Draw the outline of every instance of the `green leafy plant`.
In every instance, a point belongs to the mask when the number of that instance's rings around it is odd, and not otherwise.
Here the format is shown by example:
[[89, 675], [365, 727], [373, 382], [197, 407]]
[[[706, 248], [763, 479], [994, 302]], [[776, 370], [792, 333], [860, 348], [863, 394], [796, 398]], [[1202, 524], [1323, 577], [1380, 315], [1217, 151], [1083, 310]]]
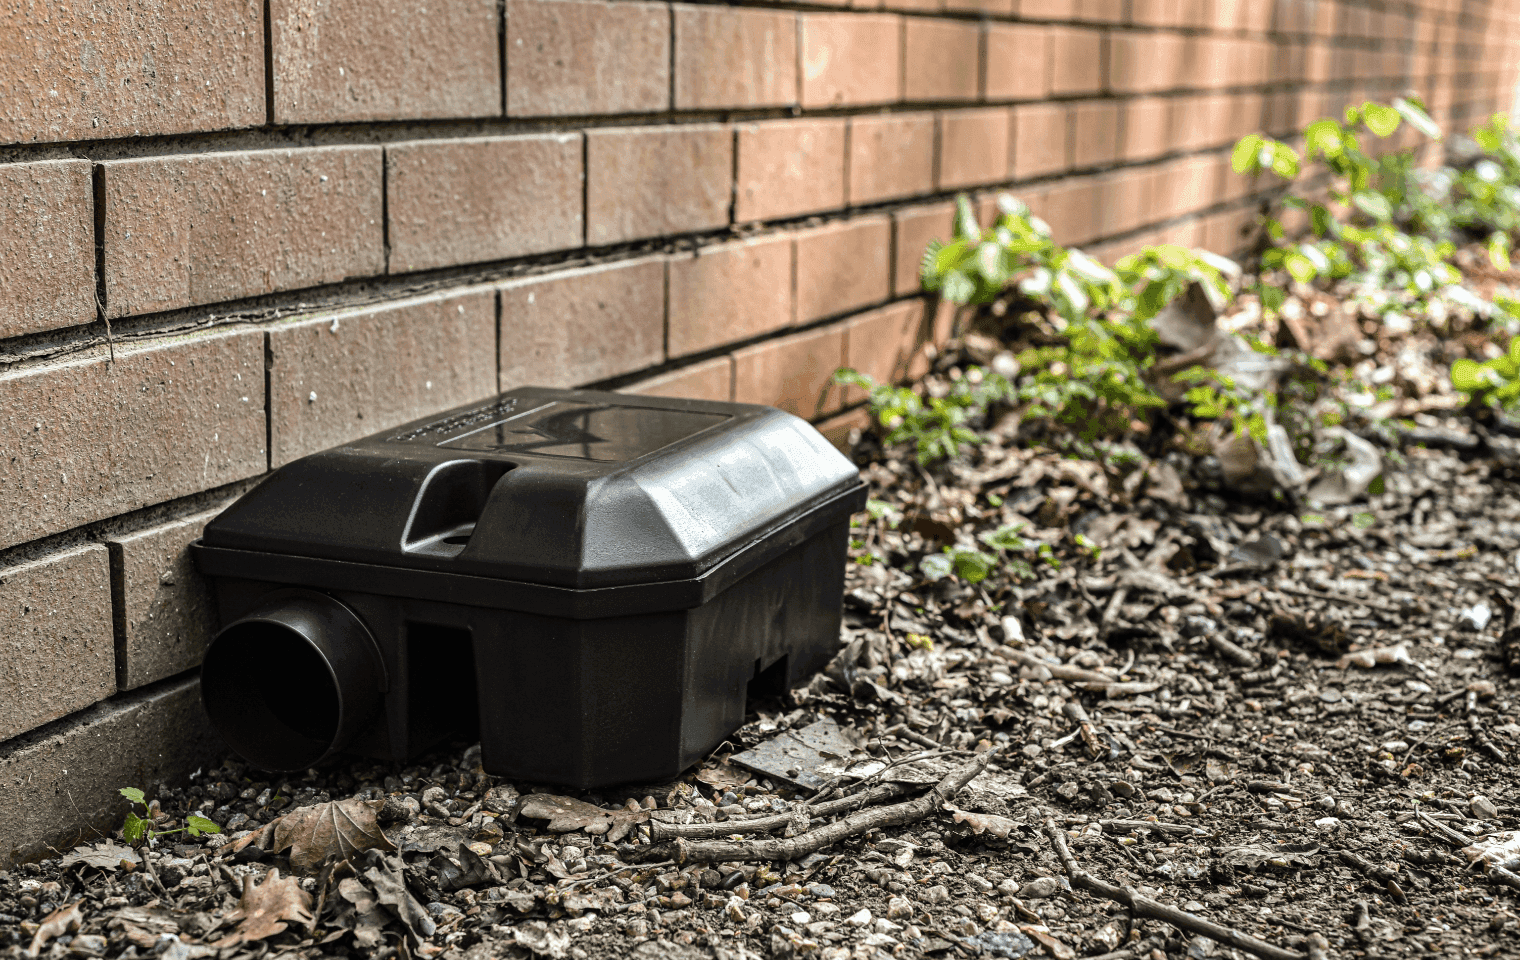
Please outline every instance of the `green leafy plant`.
[[980, 443], [981, 436], [968, 424], [984, 415], [992, 404], [1008, 400], [1016, 394], [1006, 377], [978, 367], [972, 367], [951, 380], [946, 395], [923, 397], [911, 389], [877, 381], [869, 375], [847, 368], [836, 371], [833, 382], [866, 390], [872, 415], [887, 432], [883, 441], [889, 445], [911, 443], [915, 447], [918, 463], [925, 465], [958, 455], [964, 445]]
[[[131, 805], [121, 829], [123, 840], [135, 845], [157, 837], [184, 832], [193, 837], [221, 832], [220, 826], [205, 817], [193, 814], [186, 817], [184, 827], [165, 830], [153, 830], [156, 823], [152, 815], [152, 809], [146, 800], [144, 792], [136, 788], [120, 788], [119, 793], [128, 800]], [[141, 806], [146, 816], [138, 816], [135, 809]]]
[[1470, 402], [1485, 406], [1496, 406], [1509, 412], [1520, 407], [1520, 337], [1511, 339], [1507, 350], [1498, 357], [1481, 362], [1465, 358], [1456, 360], [1451, 367], [1450, 376], [1453, 387], [1468, 395]]
[[1049, 545], [1026, 540], [1018, 535], [1023, 523], [1012, 523], [978, 535], [978, 540], [990, 549], [991, 553], [978, 549], [959, 545], [944, 547], [940, 553], [926, 555], [920, 562], [920, 572], [931, 581], [952, 577], [974, 584], [982, 582], [1001, 568], [1020, 580], [1034, 577], [1031, 557], [1054, 567], [1060, 566]]

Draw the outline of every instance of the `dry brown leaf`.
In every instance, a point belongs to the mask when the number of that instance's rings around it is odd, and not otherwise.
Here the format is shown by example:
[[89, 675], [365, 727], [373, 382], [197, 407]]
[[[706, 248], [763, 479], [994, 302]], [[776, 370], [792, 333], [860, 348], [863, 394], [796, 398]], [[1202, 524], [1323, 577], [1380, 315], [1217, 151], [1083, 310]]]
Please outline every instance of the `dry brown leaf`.
[[288, 929], [287, 921], [307, 925], [313, 922], [311, 910], [313, 904], [311, 896], [301, 889], [295, 878], [280, 878], [278, 869], [271, 869], [263, 884], [254, 885], [251, 877], [245, 877], [244, 886], [238, 907], [225, 919], [238, 923], [237, 929], [211, 946], [220, 949], [264, 939], [278, 934]]
[[752, 775], [746, 771], [737, 768], [725, 761], [714, 766], [704, 768], [696, 773], [696, 778], [712, 787], [730, 790], [741, 788], [751, 779]]
[[1018, 824], [1011, 819], [997, 815], [973, 813], [961, 809], [947, 802], [942, 808], [953, 814], [953, 820], [958, 823], [963, 823], [971, 829], [974, 834], [990, 833], [999, 838], [1006, 838]]
[[1072, 947], [1056, 939], [1045, 925], [1020, 924], [1019, 929], [1040, 944], [1049, 955], [1059, 960], [1075, 960], [1076, 952]]
[[77, 901], [52, 911], [41, 923], [35, 934], [29, 949], [30, 955], [37, 956], [42, 948], [51, 940], [69, 933], [78, 931], [82, 924], [83, 918], [80, 910], [82, 901]]
[[273, 854], [291, 848], [290, 863], [298, 871], [309, 871], [332, 856], [344, 861], [367, 849], [394, 851], [397, 847], [384, 835], [375, 819], [385, 801], [345, 800], [297, 808], [229, 846], [232, 854], [252, 843]]
[[66, 870], [78, 864], [82, 864], [102, 869], [119, 870], [124, 860], [138, 866], [142, 863], [140, 855], [130, 847], [107, 840], [93, 845], [84, 845], [77, 847], [62, 859], [60, 866]]
[[524, 797], [519, 808], [519, 816], [550, 821], [547, 828], [552, 832], [566, 832], [581, 830], [593, 835], [607, 834], [607, 842], [615, 842], [623, 837], [635, 826], [648, 820], [651, 812], [639, 807], [630, 799], [628, 808], [609, 810], [567, 797], [543, 794], [534, 794]]

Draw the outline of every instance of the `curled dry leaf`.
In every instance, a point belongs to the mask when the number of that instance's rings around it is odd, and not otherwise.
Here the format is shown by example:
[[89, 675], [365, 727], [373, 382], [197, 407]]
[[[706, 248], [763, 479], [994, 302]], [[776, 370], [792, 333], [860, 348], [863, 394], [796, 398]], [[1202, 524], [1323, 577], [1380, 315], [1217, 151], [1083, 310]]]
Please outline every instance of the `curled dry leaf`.
[[81, 864], [102, 869], [114, 870], [119, 869], [124, 861], [137, 865], [141, 864], [141, 857], [136, 851], [127, 846], [107, 840], [93, 845], [84, 845], [77, 847], [62, 859], [61, 865], [65, 870]]
[[997, 815], [973, 813], [959, 808], [947, 802], [942, 809], [952, 813], [954, 822], [965, 824], [975, 834], [990, 833], [999, 838], [1006, 838], [1018, 824], [1011, 819]]
[[519, 808], [519, 816], [550, 821], [547, 828], [553, 832], [568, 832], [582, 830], [591, 835], [606, 834], [607, 842], [615, 842], [627, 835], [630, 830], [649, 819], [650, 811], [641, 808], [631, 799], [627, 808], [610, 810], [567, 797], [543, 794], [532, 794], [523, 798]]
[[289, 922], [310, 925], [313, 921], [311, 896], [301, 889], [295, 878], [281, 878], [277, 869], [272, 869], [262, 884], [255, 885], [250, 877], [244, 877], [244, 886], [238, 906], [226, 919], [239, 925], [231, 934], [211, 945], [219, 949], [237, 946], [274, 936], [286, 930]]
[[350, 915], [347, 910], [340, 911], [340, 923], [351, 928], [357, 946], [368, 949], [379, 946], [383, 939], [383, 929], [386, 924], [386, 916], [380, 908], [377, 896], [357, 878], [347, 876], [338, 883], [338, 894], [353, 909]]
[[1372, 669], [1379, 665], [1394, 665], [1399, 664], [1416, 666], [1407, 645], [1399, 644], [1395, 646], [1365, 649], [1344, 655], [1334, 665], [1340, 669], [1354, 666]]
[[81, 910], [82, 901], [77, 901], [52, 911], [42, 922], [36, 932], [28, 952], [32, 956], [37, 956], [42, 948], [51, 940], [79, 930], [83, 921]]
[[1520, 865], [1520, 832], [1506, 832], [1493, 835], [1479, 842], [1461, 849], [1471, 863], [1481, 861], [1513, 870]]
[[384, 800], [367, 801], [355, 799], [337, 801], [297, 808], [229, 846], [229, 851], [234, 853], [252, 843], [269, 852], [276, 853], [290, 848], [290, 866], [299, 871], [309, 871], [332, 856], [343, 861], [367, 849], [396, 850], [395, 846], [380, 829], [376, 819]]
[[537, 955], [559, 960], [568, 954], [570, 943], [569, 935], [552, 927], [542, 921], [532, 921], [515, 926], [512, 931], [515, 943]]
[[402, 875], [401, 861], [399, 856], [388, 858], [377, 850], [370, 850], [365, 853], [367, 867], [363, 872], [363, 876], [370, 881], [381, 904], [391, 908], [392, 912], [403, 922], [418, 941], [431, 937], [436, 930], [436, 925], [427, 911], [411, 894], [406, 887]]

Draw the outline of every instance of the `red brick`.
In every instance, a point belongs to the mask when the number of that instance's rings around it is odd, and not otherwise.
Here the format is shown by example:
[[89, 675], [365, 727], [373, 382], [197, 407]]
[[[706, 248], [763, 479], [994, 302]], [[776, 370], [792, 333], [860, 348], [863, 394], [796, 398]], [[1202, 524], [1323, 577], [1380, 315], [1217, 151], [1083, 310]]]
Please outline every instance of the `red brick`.
[[893, 211], [894, 243], [893, 294], [899, 296], [917, 293], [920, 289], [920, 269], [924, 253], [931, 240], [949, 242], [952, 238], [955, 207], [954, 203], [940, 203], [931, 205], [904, 208]]
[[678, 4], [673, 6], [675, 49], [674, 108], [680, 110], [783, 106], [797, 103], [797, 18], [794, 12]]
[[723, 401], [730, 401], [732, 397], [733, 362], [730, 356], [720, 356], [624, 387], [621, 392], [637, 395]]
[[384, 272], [380, 147], [322, 147], [309, 149], [205, 154], [104, 162], [106, 310], [113, 317], [166, 310], [318, 285]]
[[1029, 104], [1015, 107], [1013, 113], [1014, 123], [1012, 161], [1012, 173], [1015, 178], [1024, 179], [1062, 172], [1070, 165], [1070, 149], [1071, 112], [1068, 106], [1053, 104]]
[[279, 123], [325, 123], [396, 119], [500, 116], [502, 109], [497, 5], [494, 0], [432, 0], [425, 4], [355, 0], [325, 0], [321, 4], [296, 0], [269, 0], [274, 119]]
[[1125, 19], [1125, 0], [1077, 0], [1077, 19], [1085, 22], [1104, 23], [1119, 23]]
[[[944, 0], [943, 9], [949, 12], [984, 13], [993, 16], [1004, 17], [1011, 16], [1016, 12], [1019, 0]], [[932, 12], [939, 11], [939, 5], [931, 2], [924, 2], [916, 6], [900, 2], [889, 2], [887, 6], [908, 9], [914, 9]]]
[[671, 357], [697, 353], [790, 326], [794, 322], [793, 295], [793, 242], [790, 234], [776, 234], [745, 241], [699, 248], [694, 254], [672, 257], [668, 267], [668, 316], [667, 349]]
[[1048, 28], [1034, 25], [989, 23], [987, 27], [985, 95], [990, 100], [1013, 99], [1043, 99], [1049, 95], [1050, 87], [1049, 65], [1050, 53]]
[[105, 547], [89, 545], [16, 566], [0, 567], [0, 622], [5, 623], [5, 656], [0, 658], [0, 688], [8, 693], [0, 702], [0, 740], [5, 740], [87, 706], [116, 692], [109, 565]]
[[913, 17], [904, 20], [904, 99], [927, 101], [974, 100], [980, 96], [980, 73], [981, 25], [974, 22]]
[[580, 134], [545, 134], [496, 138], [428, 140], [396, 144], [386, 147], [387, 209], [390, 248], [389, 269], [393, 274], [459, 264], [496, 260], [582, 246], [582, 146]]
[[670, 105], [670, 11], [664, 4], [635, 2], [606, 3], [600, 0], [507, 0], [507, 111], [509, 115], [574, 115], [665, 111]]
[[798, 323], [804, 323], [843, 313], [885, 300], [890, 291], [891, 221], [883, 215], [830, 224], [796, 234], [796, 306]]
[[525, 385], [572, 386], [598, 381], [658, 364], [664, 359], [665, 269], [662, 261], [647, 258], [504, 283], [501, 288], [500, 353], [500, 383], [503, 390]]
[[1106, 236], [1130, 231], [1141, 227], [1153, 214], [1148, 208], [1146, 191], [1150, 182], [1150, 175], [1148, 171], [1123, 170], [1106, 176], [1101, 183], [1099, 233]]
[[1074, 27], [1051, 27], [1050, 32], [1051, 79], [1051, 93], [1058, 96], [1095, 93], [1102, 89], [1104, 82], [1103, 32], [1098, 30]]
[[587, 132], [587, 240], [593, 247], [648, 237], [711, 229], [729, 224], [733, 169], [733, 133], [730, 127], [713, 124], [688, 124], [675, 126], [591, 130]]
[[1022, 17], [1030, 19], [1043, 19], [1066, 20], [1074, 19], [1077, 15], [1078, 4], [1079, 0], [1018, 0], [1017, 13]]
[[159, 135], [255, 126], [266, 120], [262, 12], [260, 0], [204, 0], [192, 3], [144, 3], [133, 0], [98, 0], [87, 4], [7, 3], [0, 21], [0, 143], [34, 142]]
[[0, 338], [83, 324], [96, 319], [93, 220], [93, 194], [90, 163], [81, 159], [0, 165], [0, 293]]
[[1154, 97], [1139, 97], [1125, 102], [1121, 156], [1127, 160], [1142, 160], [1161, 155], [1175, 149], [1170, 132], [1173, 99]]
[[842, 389], [832, 384], [832, 376], [844, 362], [844, 338], [842, 325], [837, 325], [772, 340], [735, 352], [735, 401], [774, 406], [798, 416], [813, 419], [840, 409]]
[[122, 689], [133, 689], [200, 665], [216, 618], [209, 586], [193, 564], [187, 546], [201, 536], [204, 526], [221, 511], [211, 510], [187, 518], [108, 538], [114, 572], [118, 582], [123, 634], [117, 673]]
[[850, 155], [848, 183], [850, 205], [859, 205], [929, 193], [934, 190], [935, 118], [931, 113], [855, 117], [851, 120], [849, 141]]
[[845, 119], [777, 121], [739, 126], [737, 136], [737, 172], [735, 222], [741, 222], [797, 216], [845, 206]]
[[1119, 157], [1120, 131], [1120, 104], [1116, 101], [1096, 101], [1077, 104], [1073, 109], [1073, 162], [1078, 168], [1113, 163]]
[[1084, 244], [1098, 236], [1101, 228], [1100, 218], [1101, 198], [1098, 180], [1087, 178], [1079, 180], [1066, 180], [1052, 187], [1046, 199], [1046, 219], [1051, 227], [1054, 241], [1067, 246]]
[[277, 325], [269, 331], [269, 365], [271, 465], [276, 467], [298, 458], [436, 412], [496, 393], [494, 350], [496, 342], [495, 293], [489, 288], [475, 288], [367, 307], [331, 312]]
[[800, 15], [801, 47], [801, 103], [808, 108], [889, 103], [898, 100], [901, 87], [901, 18], [891, 14], [823, 13]]
[[123, 802], [117, 791], [122, 784], [150, 785], [184, 782], [193, 770], [213, 764], [226, 756], [226, 748], [211, 728], [200, 703], [198, 679], [187, 678], [92, 706], [43, 735], [16, 739], [0, 748], [0, 782], [5, 784], [6, 801], [0, 808], [0, 868], [44, 858], [52, 851], [66, 850], [89, 838], [108, 835], [122, 823]]
[[[846, 366], [870, 376], [878, 382], [897, 383], [922, 374], [926, 365], [922, 347], [929, 337], [931, 322], [926, 301], [919, 299], [911, 299], [862, 314], [846, 322]], [[852, 387], [846, 392], [845, 403], [864, 401], [864, 391]]]
[[1009, 159], [1011, 155], [1012, 118], [1009, 108], [998, 107], [941, 112], [940, 117], [940, 155], [938, 177], [940, 188], [945, 190], [1000, 182], [1008, 179]]
[[1182, 19], [1181, 0], [1131, 0], [1130, 22], [1137, 25], [1164, 27], [1174, 27], [1180, 25]]
[[263, 334], [252, 330], [117, 346], [113, 363], [103, 351], [56, 365], [14, 368], [0, 375], [0, 483], [0, 547], [14, 545], [114, 515], [253, 476], [266, 470]]
[[1170, 33], [1127, 34], [1119, 33], [1109, 39], [1108, 89], [1116, 93], [1142, 93], [1157, 92], [1175, 87], [1196, 85], [1186, 75], [1184, 65], [1187, 48], [1186, 37]]

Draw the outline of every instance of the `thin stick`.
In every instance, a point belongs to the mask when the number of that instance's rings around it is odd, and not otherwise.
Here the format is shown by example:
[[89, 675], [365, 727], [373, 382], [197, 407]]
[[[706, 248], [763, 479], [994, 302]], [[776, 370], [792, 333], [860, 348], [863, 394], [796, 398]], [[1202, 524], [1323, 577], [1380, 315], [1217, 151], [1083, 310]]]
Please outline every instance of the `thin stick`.
[[738, 834], [767, 833], [780, 828], [793, 827], [795, 832], [803, 832], [810, 826], [810, 818], [804, 806], [782, 813], [760, 817], [708, 823], [696, 823], [682, 824], [653, 821], [649, 824], [651, 841], [660, 842], [678, 837], [690, 839], [708, 839]]
[[1228, 927], [1223, 926], [1142, 895], [1132, 888], [1114, 885], [1100, 880], [1081, 870], [1069, 850], [1064, 832], [1050, 819], [1046, 819], [1045, 828], [1073, 886], [1083, 889], [1125, 906], [1134, 916], [1160, 920], [1181, 929], [1269, 960], [1307, 960], [1308, 954], [1285, 949]]

